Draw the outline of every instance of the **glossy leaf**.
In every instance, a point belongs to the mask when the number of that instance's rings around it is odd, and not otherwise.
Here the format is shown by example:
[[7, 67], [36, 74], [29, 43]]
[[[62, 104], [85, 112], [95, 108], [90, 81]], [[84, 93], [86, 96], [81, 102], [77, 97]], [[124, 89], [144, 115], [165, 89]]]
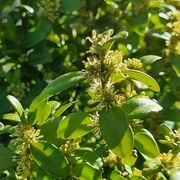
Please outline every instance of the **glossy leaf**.
[[35, 117], [33, 118], [33, 122], [31, 123], [36, 124], [34, 123], [42, 124], [46, 119], [49, 115], [51, 111], [51, 107], [50, 106], [47, 102], [46, 99], [44, 102], [43, 100], [40, 104], [39, 102], [39, 105], [37, 109], [35, 115], [34, 113]]
[[157, 30], [153, 30], [149, 31], [149, 33], [151, 36], [166, 40], [170, 40], [171, 36], [168, 32], [164, 32]]
[[162, 107], [154, 101], [148, 98], [144, 97], [137, 97], [130, 99], [127, 101], [122, 105], [122, 109], [127, 113], [129, 118], [143, 118], [147, 116], [150, 112], [157, 112], [162, 110]]
[[83, 79], [82, 73], [80, 72], [71, 72], [66, 74], [65, 74], [59, 77], [54, 80], [49, 84], [45, 87], [45, 88], [33, 101], [30, 106], [29, 111], [29, 121], [33, 123], [34, 123], [34, 119], [36, 116], [36, 112], [41, 102], [51, 97], [56, 94], [61, 92], [66, 89], [72, 86], [77, 84], [79, 81]]
[[77, 149], [75, 152], [74, 150], [74, 155], [78, 157], [80, 157], [84, 160], [82, 161], [89, 162], [95, 169], [100, 170], [102, 168], [103, 164], [103, 160], [90, 148], [81, 148]]
[[55, 112], [59, 107], [61, 103], [57, 101], [50, 101], [48, 103], [51, 107], [51, 111], [53, 115]]
[[21, 104], [14, 96], [8, 95], [7, 97], [10, 102], [16, 110], [19, 116], [21, 117], [23, 113], [24, 109], [23, 111], [23, 108]]
[[100, 180], [102, 179], [101, 174], [99, 170], [94, 165], [87, 161], [87, 159], [81, 156], [77, 156], [77, 155], [71, 158], [71, 164], [73, 164], [73, 168], [72, 171], [74, 176], [78, 179], [84, 180], [88, 180], [95, 179]]
[[138, 157], [136, 151], [133, 150], [131, 154], [130, 154], [126, 157], [123, 159], [122, 158], [122, 163], [128, 165], [129, 166], [133, 166], [135, 163]]
[[4, 125], [1, 121], [0, 123], [0, 130], [1, 132], [4, 128]]
[[163, 136], [167, 136], [171, 134], [169, 133], [173, 133], [172, 129], [166, 124], [164, 123], [163, 122], [160, 126], [160, 132]]
[[125, 179], [122, 175], [121, 177], [121, 172], [117, 170], [113, 170], [110, 176], [110, 180], [126, 180], [126, 177]]
[[60, 106], [60, 108], [58, 108], [54, 114], [55, 117], [57, 117], [61, 116], [64, 111], [65, 111], [75, 103], [77, 101], [73, 101], [73, 102], [68, 103], [64, 105]]
[[21, 7], [27, 10], [28, 12], [33, 14], [34, 13], [34, 9], [30, 6], [26, 5], [22, 5], [19, 7]]
[[44, 124], [44, 123], [47, 119], [51, 113], [51, 106], [48, 102], [44, 107], [42, 111], [41, 112], [39, 119], [37, 123], [39, 125], [40, 123], [40, 125]]
[[32, 103], [30, 107], [30, 110], [38, 106], [38, 103], [43, 101], [44, 100], [49, 98], [56, 94], [61, 92], [66, 89], [76, 84], [81, 80], [83, 79], [82, 73], [79, 71], [75, 72], [71, 72], [63, 75], [57, 78], [47, 85], [43, 91], [38, 95]]
[[1, 172], [8, 169], [8, 168], [13, 167], [14, 163], [12, 162], [12, 158], [13, 154], [10, 149], [7, 148], [0, 144], [0, 172]]
[[160, 56], [152, 55], [145, 55], [147, 56], [143, 56], [138, 59], [145, 65], [149, 65], [155, 62], [156, 61], [161, 59], [161, 57]]
[[5, 114], [3, 117], [4, 120], [8, 120], [18, 122], [22, 121], [21, 120], [18, 114], [14, 113], [7, 113], [9, 114]]
[[158, 84], [155, 79], [150, 76], [147, 74], [143, 72], [137, 70], [129, 69], [123, 72], [129, 76], [129, 77], [139, 81], [143, 83], [153, 90], [157, 92], [161, 91], [160, 90], [160, 88]]
[[66, 140], [63, 140], [59, 138], [57, 138], [57, 132], [58, 126], [61, 120], [61, 118], [51, 118], [49, 119], [40, 127], [41, 133], [43, 136], [43, 140], [47, 141], [54, 144], [58, 146], [60, 146], [60, 144], [61, 144]]
[[117, 107], [115, 107], [108, 110], [109, 111], [104, 111], [100, 113], [100, 117], [99, 121], [100, 129], [101, 133], [107, 144], [112, 151], [114, 153], [119, 157], [125, 157], [129, 155], [132, 151], [133, 147], [133, 135], [132, 131], [127, 122], [127, 118], [125, 112], [123, 111], [119, 108]]
[[81, 137], [85, 135], [91, 131], [91, 127], [89, 125], [91, 122], [90, 118], [88, 113], [84, 112], [75, 112], [77, 113], [73, 113], [67, 116], [63, 119], [60, 121], [57, 132], [58, 137], [60, 137], [66, 139], [70, 139], [77, 138]]
[[45, 142], [36, 142], [32, 143], [30, 149], [32, 157], [37, 164], [38, 165], [46, 172], [47, 172], [56, 177], [66, 178], [68, 175], [68, 161], [59, 149], [53, 145], [44, 141]]
[[134, 137], [135, 143], [135, 148], [137, 148], [139, 152], [148, 157], [153, 158], [157, 157], [159, 154], [159, 149], [157, 144], [151, 133], [144, 129], [143, 131], [136, 133]]

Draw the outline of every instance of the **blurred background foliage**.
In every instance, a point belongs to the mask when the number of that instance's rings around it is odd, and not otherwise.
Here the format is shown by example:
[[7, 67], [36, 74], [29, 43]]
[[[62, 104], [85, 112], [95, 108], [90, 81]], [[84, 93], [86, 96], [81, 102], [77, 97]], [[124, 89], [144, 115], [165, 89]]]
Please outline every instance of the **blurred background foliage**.
[[[127, 31], [129, 35], [126, 39], [115, 43], [116, 48], [122, 52], [124, 59], [134, 57], [144, 61], [143, 55], [153, 55], [157, 57], [152, 60], [150, 56], [144, 63], [144, 70], [157, 80], [161, 88], [160, 93], [155, 93], [150, 90], [144, 90], [150, 97], [157, 100], [163, 108], [162, 112], [152, 114], [145, 120], [145, 125], [154, 135], [158, 136], [158, 125], [162, 122], [166, 122], [173, 128], [177, 129], [180, 125], [180, 51], [180, 1], [176, 0], [98, 0], [94, 1], [86, 0], [36, 0], [32, 1], [28, 0], [0, 0], [0, 82], [1, 86], [0, 91], [0, 118], [5, 113], [11, 110], [10, 105], [6, 98], [8, 94], [13, 95], [19, 99], [24, 106], [28, 106], [35, 96], [50, 82], [55, 78], [65, 73], [83, 69], [83, 62], [86, 58], [86, 52], [90, 44], [86, 41], [86, 37], [90, 35], [93, 28], [98, 32], [102, 32], [108, 29], [114, 29], [115, 33], [122, 31]], [[54, 98], [63, 102], [67, 102], [77, 100], [74, 110], [81, 109], [86, 109], [88, 96], [84, 92], [87, 85], [85, 83], [63, 93], [61, 97], [57, 96]]]

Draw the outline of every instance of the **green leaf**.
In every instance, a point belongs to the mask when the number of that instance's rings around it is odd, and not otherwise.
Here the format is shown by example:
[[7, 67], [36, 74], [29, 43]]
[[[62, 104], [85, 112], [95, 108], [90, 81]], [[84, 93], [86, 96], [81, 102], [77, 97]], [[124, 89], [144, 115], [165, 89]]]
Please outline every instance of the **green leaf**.
[[54, 112], [54, 117], [58, 117], [61, 116], [64, 111], [65, 111], [75, 103], [77, 101], [73, 101], [73, 102], [68, 103], [64, 105], [60, 106], [60, 108], [56, 110], [55, 114]]
[[23, 46], [26, 48], [28, 48], [32, 47], [36, 45], [45, 39], [46, 39], [46, 38], [52, 27], [52, 24], [46, 19], [40, 18], [35, 28], [35, 31], [31, 32], [28, 33], [24, 38]]
[[127, 101], [122, 105], [122, 109], [128, 114], [128, 117], [132, 119], [133, 118], [143, 118], [147, 116], [150, 112], [157, 112], [162, 110], [162, 107], [154, 101], [148, 98], [144, 97], [134, 97], [136, 98], [132, 98]]
[[119, 175], [122, 173], [118, 170], [113, 170], [110, 176], [110, 180], [126, 180], [123, 176]]
[[60, 121], [57, 132], [58, 137], [60, 137], [66, 139], [70, 139], [77, 138], [81, 137], [85, 135], [91, 131], [91, 127], [89, 126], [88, 126], [91, 122], [90, 118], [88, 113], [84, 112], [75, 112], [77, 113], [73, 113], [67, 116], [63, 119]]
[[33, 14], [34, 13], [34, 9], [30, 6], [26, 5], [21, 5], [19, 6], [27, 10], [28, 12]]
[[41, 124], [43, 124], [50, 114], [51, 112], [51, 108], [50, 103], [49, 105], [46, 99], [45, 101], [43, 101], [40, 103], [39, 104], [38, 108], [37, 108], [35, 116], [33, 120], [33, 123], [31, 120], [31, 123], [35, 124], [36, 123], [40, 125]]
[[164, 32], [157, 30], [151, 30], [151, 32], [150, 30], [148, 34], [152, 35], [151, 36], [159, 38], [165, 40], [170, 40], [171, 36], [168, 32]]
[[35, 119], [37, 109], [41, 102], [55, 95], [72, 86], [77, 84], [79, 81], [83, 79], [82, 73], [78, 71], [79, 72], [71, 72], [63, 75], [59, 77], [54, 80], [49, 84], [48, 84], [45, 88], [33, 101], [30, 106], [29, 111], [29, 121], [32, 123], [34, 123], [34, 117]]
[[40, 125], [44, 124], [44, 123], [47, 119], [51, 113], [51, 105], [48, 103], [46, 103], [44, 107], [40, 113], [39, 120], [38, 118], [37, 124]]
[[12, 120], [10, 121], [20, 122], [21, 120], [18, 114], [14, 113], [10, 113], [3, 115], [3, 119], [6, 120]]
[[8, 168], [13, 167], [14, 163], [12, 162], [12, 158], [13, 154], [11, 150], [7, 148], [0, 144], [0, 172], [1, 172], [8, 169]]
[[59, 108], [61, 103], [57, 101], [50, 101], [48, 103], [51, 107], [51, 111], [53, 115], [58, 108]]
[[116, 83], [120, 82], [126, 78], [123, 74], [119, 73], [121, 74], [113, 73], [110, 75], [110, 79], [115, 83]]
[[100, 113], [100, 117], [99, 121], [100, 129], [101, 133], [107, 144], [112, 151], [114, 153], [119, 157], [123, 157], [123, 158], [127, 156], [132, 152], [133, 146], [133, 135], [132, 131], [127, 122], [127, 118], [125, 112], [121, 110], [121, 109], [117, 107], [113, 107], [107, 111], [104, 111]]
[[160, 88], [158, 84], [155, 79], [150, 76], [147, 74], [143, 72], [137, 70], [129, 69], [123, 72], [129, 76], [129, 77], [139, 81], [143, 83], [153, 90], [157, 92], [161, 91], [160, 90]]
[[82, 161], [89, 162], [95, 169], [100, 170], [102, 168], [103, 164], [103, 162], [101, 158], [90, 148], [81, 148], [77, 149], [75, 152], [74, 150], [74, 155], [78, 157], [80, 157], [84, 160]]
[[0, 123], [0, 130], [1, 132], [4, 128], [4, 125], [1, 121]]
[[123, 159], [122, 158], [122, 163], [125, 164], [129, 166], [133, 166], [135, 163], [138, 157], [136, 152], [134, 149], [131, 154], [130, 154], [126, 157]]
[[159, 149], [157, 144], [154, 138], [150, 132], [144, 129], [144, 130], [139, 132], [135, 134], [134, 138], [135, 142], [135, 149], [136, 147], [138, 151], [144, 155], [148, 157], [153, 158], [157, 157], [159, 154]]
[[158, 60], [162, 59], [161, 58], [160, 56], [152, 55], [145, 55], [147, 56], [143, 56], [138, 59], [145, 65], [149, 65], [157, 61]]
[[61, 120], [61, 118], [53, 118], [49, 119], [40, 127], [41, 133], [43, 136], [43, 140], [47, 141], [54, 144], [58, 146], [59, 146], [66, 140], [63, 140], [59, 138], [57, 138], [57, 132], [58, 126]]
[[79, 71], [75, 72], [71, 72], [63, 75], [57, 78], [47, 85], [43, 91], [38, 95], [32, 103], [30, 107], [31, 110], [35, 105], [35, 107], [38, 106], [38, 102], [42, 102], [42, 101], [51, 97], [56, 94], [61, 92], [66, 89], [72, 86], [77, 84], [79, 81], [83, 79], [83, 76], [81, 72]]
[[66, 13], [71, 13], [73, 11], [77, 11], [78, 10], [83, 6], [84, 2], [81, 0], [71, 1], [73, 0], [61, 0], [61, 11], [65, 12]]
[[14, 96], [8, 95], [7, 97], [10, 102], [16, 110], [19, 116], [21, 117], [23, 113], [24, 110], [21, 104]]
[[[100, 51], [100, 56], [103, 58], [107, 52], [111, 47], [116, 40], [125, 39], [128, 35], [129, 34], [125, 31], [121, 31], [123, 32], [120, 32], [115, 35], [109, 40], [102, 45]], [[109, 30], [104, 32], [103, 34], [106, 34], [110, 36], [113, 32], [113, 30], [111, 29]]]
[[100, 171], [97, 170], [95, 166], [94, 166], [89, 162], [87, 160], [80, 156], [73, 156], [75, 157], [71, 157], [71, 163], [73, 166], [72, 172], [74, 176], [78, 179], [83, 180], [89, 180], [93, 179], [102, 180], [101, 174]]
[[68, 162], [64, 155], [61, 152], [57, 147], [51, 144], [44, 141], [45, 142], [36, 142], [32, 143], [30, 148], [31, 154], [34, 160], [45, 172], [49, 172], [52, 175], [59, 178], [66, 178], [68, 175]]
[[167, 136], [171, 134], [169, 133], [173, 133], [172, 129], [166, 124], [164, 123], [163, 122], [160, 126], [160, 132], [163, 136]]

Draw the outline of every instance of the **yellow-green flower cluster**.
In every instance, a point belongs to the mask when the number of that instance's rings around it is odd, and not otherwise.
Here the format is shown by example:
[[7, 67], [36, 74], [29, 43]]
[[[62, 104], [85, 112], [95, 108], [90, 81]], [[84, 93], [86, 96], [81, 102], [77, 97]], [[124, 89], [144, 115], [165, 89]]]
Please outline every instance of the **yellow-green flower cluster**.
[[18, 178], [23, 180], [31, 176], [32, 169], [31, 171], [32, 163], [33, 163], [32, 158], [29, 152], [30, 144], [37, 141], [42, 137], [40, 134], [40, 130], [36, 130], [35, 128], [28, 124], [24, 124], [26, 125], [21, 125], [16, 128], [14, 133], [11, 136], [15, 138], [12, 141], [13, 144], [17, 145], [16, 151], [17, 155], [14, 159], [17, 163], [18, 164], [16, 170]]
[[169, 34], [170, 32], [171, 36], [170, 40], [166, 41], [167, 49], [168, 47], [167, 51], [167, 55], [172, 54], [180, 54], [180, 12], [178, 11], [173, 11], [168, 13], [170, 20], [167, 24], [168, 30], [169, 28]]
[[79, 145], [81, 141], [81, 138], [78, 138], [74, 139], [68, 140], [64, 143], [66, 144], [61, 145], [60, 149], [66, 154], [69, 155], [73, 153], [73, 151], [79, 148]]
[[114, 39], [112, 39], [111, 35], [113, 34], [113, 30], [108, 30], [101, 34], [97, 34], [95, 30], [93, 30], [92, 33], [92, 37], [87, 38], [92, 44], [88, 52], [92, 53], [90, 54], [92, 55], [88, 56], [86, 61], [84, 61], [85, 70], [85, 74], [86, 76], [90, 81], [90, 86], [88, 90], [87, 91], [91, 98], [90, 103], [94, 103], [98, 105], [103, 108], [107, 109], [113, 106], [120, 105], [121, 105], [125, 98], [129, 97], [131, 96], [125, 96], [126, 92], [121, 92], [121, 88], [116, 88], [116, 86], [114, 80], [113, 80], [117, 74], [119, 75], [124, 71], [131, 65], [132, 68], [139, 68], [141, 67], [141, 63], [137, 60], [133, 59], [133, 60], [128, 59], [125, 64], [124, 60], [123, 62], [123, 57], [121, 52], [116, 50], [117, 51], [110, 50], [111, 46], [113, 43]]
[[129, 69], [137, 69], [137, 70], [142, 68], [143, 65], [140, 60], [139, 60], [135, 58], [131, 58], [133, 59], [128, 58], [127, 60], [124, 60], [124, 62], [127, 66]]
[[51, 21], [51, 22], [55, 22], [55, 21], [59, 16], [60, 0], [41, 0], [39, 5], [39, 9], [38, 14], [40, 16], [45, 17]]
[[97, 34], [97, 33], [94, 29], [92, 32], [92, 37], [87, 37], [87, 38], [92, 44], [90, 48], [89, 47], [89, 52], [99, 54], [99, 51], [102, 46], [109, 40], [111, 39], [111, 35], [113, 34], [113, 30], [106, 31], [106, 32], [101, 34]]

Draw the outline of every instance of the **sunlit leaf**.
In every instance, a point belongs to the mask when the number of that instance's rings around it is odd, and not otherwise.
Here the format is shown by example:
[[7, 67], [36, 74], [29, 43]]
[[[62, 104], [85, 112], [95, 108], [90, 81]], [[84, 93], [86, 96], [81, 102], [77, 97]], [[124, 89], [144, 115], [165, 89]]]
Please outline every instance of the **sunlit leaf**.
[[160, 132], [163, 136], [167, 136], [171, 134], [169, 133], [173, 133], [172, 129], [166, 124], [164, 123], [163, 122], [160, 126]]
[[145, 55], [147, 56], [143, 56], [138, 59], [145, 65], [149, 65], [157, 61], [158, 60], [162, 59], [161, 58], [160, 56], [152, 55]]
[[117, 170], [113, 170], [110, 176], [110, 180], [126, 180], [126, 177], [125, 179], [122, 175], [121, 177], [121, 172]]
[[162, 107], [154, 101], [150, 99], [145, 97], [139, 97], [141, 96], [137, 97], [128, 100], [122, 105], [122, 109], [127, 113], [129, 118], [143, 118], [147, 116], [150, 112], [157, 112], [162, 110]]
[[62, 92], [64, 90], [70, 87], [75, 85], [83, 79], [82, 73], [78, 71], [79, 72], [71, 72], [63, 75], [59, 77], [54, 80], [49, 84], [45, 87], [45, 88], [33, 101], [30, 106], [29, 111], [29, 121], [31, 122], [35, 122], [34, 119], [35, 118], [37, 109], [41, 102], [57, 94]]
[[125, 112], [120, 109], [121, 108], [115, 107], [105, 111], [101, 112], [99, 121], [100, 129], [101, 133], [107, 144], [112, 151], [114, 153], [118, 156], [121, 157], [125, 157], [129, 155], [132, 151], [133, 147], [133, 135], [132, 131], [127, 122], [127, 118]]
[[164, 32], [157, 30], [151, 30], [151, 32], [150, 30], [148, 34], [154, 37], [159, 38], [165, 40], [170, 40], [171, 36], [168, 32]]
[[10, 113], [3, 115], [3, 119], [17, 122], [20, 122], [21, 120], [18, 114], [14, 113]]
[[155, 79], [150, 76], [147, 74], [143, 72], [137, 70], [129, 69], [124, 72], [124, 73], [128, 75], [129, 77], [139, 81], [143, 83], [153, 90], [157, 92], [161, 91], [160, 90], [160, 88], [158, 84]]
[[130, 154], [126, 157], [123, 159], [122, 160], [123, 164], [130, 165], [128, 166], [133, 166], [135, 163], [138, 157], [137, 154], [137, 152], [133, 150], [131, 154]]
[[58, 108], [54, 114], [55, 117], [57, 117], [61, 116], [64, 111], [65, 111], [75, 103], [77, 101], [73, 101], [73, 102], [68, 103], [64, 105], [60, 106], [60, 108]]
[[135, 148], [137, 148], [139, 152], [143, 154], [148, 157], [153, 158], [157, 157], [159, 154], [159, 149], [157, 144], [154, 138], [151, 133], [144, 129], [144, 130], [139, 132], [135, 134], [134, 138], [135, 142]]
[[16, 110], [19, 116], [21, 117], [23, 113], [24, 110], [21, 104], [14, 96], [8, 95], [7, 97], [10, 102]]
[[[78, 153], [73, 157], [71, 157], [71, 162], [73, 166], [72, 171], [74, 176], [79, 179], [84, 180], [88, 180], [95, 179], [100, 180], [102, 179], [101, 175], [101, 171], [99, 169], [96, 164], [94, 164], [93, 160], [97, 161], [96, 160], [97, 156], [93, 151], [84, 150], [84, 154], [76, 152]], [[92, 159], [89, 157], [92, 156]]]
[[91, 127], [89, 125], [91, 122], [90, 118], [88, 113], [84, 112], [78, 112], [70, 114], [60, 121], [57, 132], [58, 137], [64, 138], [67, 139], [77, 138], [81, 137], [85, 135], [91, 131]]
[[37, 164], [37, 165], [41, 167], [44, 171], [49, 173], [56, 177], [60, 178], [66, 178], [68, 175], [68, 161], [59, 149], [53, 145], [44, 141], [45, 142], [36, 142], [32, 143], [30, 148], [31, 154], [34, 160]]

